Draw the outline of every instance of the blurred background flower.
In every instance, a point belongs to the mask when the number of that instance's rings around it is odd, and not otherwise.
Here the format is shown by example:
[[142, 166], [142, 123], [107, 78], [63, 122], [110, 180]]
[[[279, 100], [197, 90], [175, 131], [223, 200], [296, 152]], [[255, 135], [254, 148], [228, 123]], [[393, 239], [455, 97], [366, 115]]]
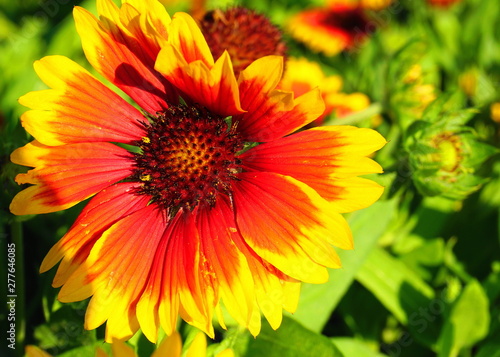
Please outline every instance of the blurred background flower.
[[286, 46], [279, 28], [271, 23], [271, 21], [264, 15], [243, 7], [232, 7], [224, 10], [216, 9], [205, 13], [199, 22], [200, 26], [215, 59], [219, 58], [227, 50], [232, 60], [234, 70], [237, 75], [251, 63], [258, 58], [270, 55], [286, 56]]
[[340, 118], [361, 110], [366, 109], [370, 103], [369, 97], [361, 93], [356, 93], [348, 94], [342, 92], [343, 80], [339, 75], [335, 75], [327, 76], [317, 62], [312, 62], [305, 58], [288, 58], [286, 62], [286, 70], [283, 78], [279, 85], [280, 89], [294, 92], [295, 97], [302, 95], [314, 88], [319, 87], [326, 107], [324, 113], [315, 121], [313, 125], [322, 125], [327, 117]]
[[337, 0], [329, 2], [328, 6], [313, 8], [299, 12], [289, 20], [287, 28], [293, 37], [314, 51], [323, 53], [328, 56], [333, 56], [344, 50], [358, 45], [368, 34], [366, 30], [369, 21], [359, 3], [348, 0]]

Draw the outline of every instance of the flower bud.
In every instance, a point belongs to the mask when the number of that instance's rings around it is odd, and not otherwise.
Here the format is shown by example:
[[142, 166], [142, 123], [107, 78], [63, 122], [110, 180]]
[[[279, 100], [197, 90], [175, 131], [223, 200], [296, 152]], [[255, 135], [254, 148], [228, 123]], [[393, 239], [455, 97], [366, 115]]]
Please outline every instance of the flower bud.
[[408, 135], [404, 145], [409, 157], [409, 162], [413, 173], [412, 180], [421, 194], [428, 196], [435, 196], [439, 195], [450, 199], [459, 200], [465, 199], [471, 193], [479, 189], [486, 179], [479, 175], [479, 170], [483, 162], [498, 151], [496, 148], [478, 140], [477, 135], [472, 128], [465, 126], [466, 122], [475, 114], [475, 110], [447, 111], [449, 103], [440, 98], [431, 104], [424, 114], [423, 119], [416, 122], [408, 129]]

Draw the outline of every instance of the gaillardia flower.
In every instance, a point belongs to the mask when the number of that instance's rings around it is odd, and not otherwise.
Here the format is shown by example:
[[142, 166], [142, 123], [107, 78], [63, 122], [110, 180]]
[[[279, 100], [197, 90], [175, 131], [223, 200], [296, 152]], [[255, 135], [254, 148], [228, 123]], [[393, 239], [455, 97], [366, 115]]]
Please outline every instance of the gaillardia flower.
[[344, 50], [353, 48], [361, 43], [367, 35], [369, 21], [363, 9], [359, 3], [347, 0], [332, 0], [327, 7], [321, 8], [313, 8], [299, 12], [292, 17], [288, 22], [287, 28], [291, 35], [298, 41], [303, 43], [313, 51], [322, 53], [328, 56], [333, 56]]
[[18, 215], [60, 211], [92, 197], [66, 235], [52, 248], [42, 263], [42, 273], [60, 262], [53, 285], [61, 288], [58, 297], [61, 302], [79, 301], [91, 297], [84, 322], [88, 330], [106, 323], [106, 341], [129, 339], [140, 327], [149, 340], [156, 342], [160, 326], [169, 336], [175, 330], [178, 316], [214, 337], [212, 319], [215, 314], [224, 328], [221, 305], [255, 336], [260, 332], [261, 312], [275, 329], [281, 324], [282, 310], [295, 311], [301, 282], [322, 283], [328, 279], [327, 267], [338, 268], [341, 264], [333, 246], [350, 250], [353, 245], [350, 229], [341, 214], [371, 205], [383, 193], [379, 184], [356, 176], [383, 171], [379, 165], [366, 156], [385, 145], [383, 137], [373, 130], [343, 126], [297, 131], [323, 114], [324, 104], [317, 89], [295, 98], [293, 93], [275, 89], [284, 71], [282, 56], [266, 56], [252, 63], [236, 77], [227, 51], [215, 61], [198, 26], [190, 16], [180, 12], [171, 19], [157, 1], [129, 0], [118, 9], [110, 0], [102, 0], [97, 2], [100, 19], [77, 6], [73, 13], [87, 59], [98, 72], [131, 97], [141, 110], [125, 101], [79, 65], [62, 56], [48, 56], [34, 63], [36, 72], [51, 89], [28, 93], [19, 100], [31, 109], [21, 117], [24, 127], [36, 140], [12, 152], [12, 162], [35, 168], [16, 177], [18, 184], [31, 184], [12, 199], [11, 211]]
[[200, 27], [215, 59], [220, 57], [224, 51], [228, 52], [231, 58], [234, 70], [237, 75], [255, 60], [268, 55], [277, 55], [284, 56], [286, 53], [286, 45], [282, 38], [281, 31], [274, 25], [270, 21], [267, 17], [252, 10], [241, 7], [232, 7], [223, 11], [218, 9], [206, 13], [200, 21]]

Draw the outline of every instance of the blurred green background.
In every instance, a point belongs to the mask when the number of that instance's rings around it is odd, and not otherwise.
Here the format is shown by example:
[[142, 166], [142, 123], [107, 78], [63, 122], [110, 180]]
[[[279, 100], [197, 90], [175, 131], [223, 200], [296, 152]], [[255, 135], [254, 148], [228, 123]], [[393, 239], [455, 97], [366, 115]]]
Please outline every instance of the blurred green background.
[[[327, 6], [324, 1], [286, 0], [242, 1], [208, 1], [207, 9], [224, 8], [235, 3], [246, 6], [266, 15], [283, 30], [290, 57], [305, 57], [319, 64], [326, 74], [342, 76], [344, 93], [362, 92], [370, 98], [371, 106], [344, 118], [329, 116], [325, 125], [349, 124], [377, 128], [390, 142], [375, 157], [386, 173], [371, 178], [387, 187], [382, 199], [371, 207], [348, 215], [355, 239], [356, 250], [340, 252], [344, 268], [331, 272], [330, 282], [322, 285], [304, 285], [298, 311], [286, 317], [281, 328], [274, 332], [266, 324], [257, 339], [232, 324], [227, 331], [220, 330], [208, 349], [211, 354], [230, 346], [238, 356], [341, 356], [352, 357], [409, 356], [461, 356], [500, 357], [500, 164], [498, 158], [500, 115], [494, 104], [500, 102], [500, 3], [496, 0], [463, 0], [449, 6], [434, 6], [425, 0], [395, 0], [387, 7], [378, 11], [365, 10], [372, 28], [366, 41], [335, 56], [326, 56], [295, 40], [286, 29], [291, 16], [304, 9]], [[0, 201], [1, 285], [2, 299], [7, 296], [7, 243], [16, 244], [16, 326], [18, 335], [14, 355], [23, 356], [25, 344], [35, 344], [55, 356], [93, 356], [95, 346], [103, 346], [103, 327], [93, 331], [83, 331], [86, 302], [63, 305], [57, 302], [51, 282], [55, 269], [42, 275], [38, 273], [39, 264], [52, 245], [66, 232], [82, 208], [82, 204], [63, 212], [37, 216], [15, 217], [9, 213], [8, 204], [20, 188], [14, 181], [15, 174], [27, 171], [9, 162], [10, 152], [31, 140], [19, 123], [19, 117], [25, 110], [16, 100], [25, 93], [45, 88], [33, 71], [32, 62], [46, 55], [64, 55], [92, 70], [85, 60], [71, 14], [74, 4], [96, 13], [94, 1], [40, 0], [0, 1], [0, 148], [1, 182]], [[139, 333], [129, 342], [140, 356], [149, 356], [154, 347]], [[164, 1], [169, 12], [190, 11], [192, 3]], [[7, 309], [0, 311], [1, 333], [8, 330]], [[192, 327], [183, 325], [179, 329], [188, 342], [194, 332]], [[2, 344], [1, 356], [13, 352]], [[424, 97], [430, 87], [434, 103]], [[407, 76], [419, 67], [415, 78]]]

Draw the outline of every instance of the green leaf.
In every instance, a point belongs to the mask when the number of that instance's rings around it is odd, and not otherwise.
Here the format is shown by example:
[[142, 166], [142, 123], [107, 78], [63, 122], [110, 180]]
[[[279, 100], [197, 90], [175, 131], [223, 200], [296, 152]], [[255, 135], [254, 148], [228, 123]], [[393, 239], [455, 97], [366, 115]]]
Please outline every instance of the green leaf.
[[0, 12], [0, 39], [3, 40], [7, 38], [16, 30], [16, 25], [8, 19], [6, 15], [4, 13]]
[[387, 326], [390, 315], [384, 307], [373, 294], [366, 289], [359, 283], [354, 283], [343, 297], [329, 323], [325, 328], [323, 333], [329, 336], [340, 336], [345, 335], [339, 329], [339, 320], [342, 320], [352, 335], [360, 339], [366, 344], [377, 347], [380, 343], [381, 331], [384, 331], [384, 340], [387, 336]]
[[397, 200], [393, 199], [388, 201], [379, 201], [367, 208], [350, 215], [349, 223], [353, 233], [355, 244], [355, 251], [338, 251], [343, 265], [342, 269], [329, 269], [330, 277], [329, 282], [319, 285], [303, 284], [300, 301], [297, 310], [293, 315], [294, 319], [313, 331], [320, 332], [328, 320], [331, 314], [353, 281], [355, 275], [380, 237], [384, 233], [396, 210]]
[[479, 194], [479, 205], [481, 209], [478, 213], [482, 216], [486, 216], [494, 210], [497, 210], [500, 205], [500, 160], [496, 160], [493, 164], [492, 173], [490, 174], [490, 178], [489, 182], [485, 184], [483, 188]]
[[428, 281], [432, 280], [432, 273], [430, 267], [434, 268], [442, 265], [444, 260], [445, 244], [443, 239], [440, 238], [436, 239], [432, 239], [426, 240], [422, 239], [422, 244], [416, 247], [407, 253], [401, 256], [401, 261], [402, 261], [424, 279]]
[[96, 330], [92, 330], [88, 331], [84, 329], [82, 322], [85, 310], [80, 307], [86, 303], [82, 302], [76, 302], [62, 305], [61, 304], [59, 309], [51, 314], [49, 321], [34, 328], [34, 336], [38, 342], [36, 345], [52, 354], [54, 350], [59, 351], [74, 348], [84, 345], [90, 345], [96, 342]]
[[476, 280], [472, 280], [464, 289], [453, 305], [448, 319], [446, 322], [440, 337], [438, 346], [440, 357], [457, 356], [461, 348], [471, 347], [476, 343], [485, 338], [488, 332], [490, 320], [488, 299], [485, 292], [482, 287]]
[[492, 265], [492, 272], [488, 276], [484, 282], [483, 287], [488, 297], [489, 301], [495, 301], [500, 295], [500, 261], [495, 261]]
[[440, 317], [447, 305], [444, 298], [436, 298], [433, 289], [415, 272], [402, 262], [381, 248], [376, 248], [370, 255], [358, 273], [356, 279], [376, 297], [394, 316], [401, 324], [406, 325], [416, 340], [428, 346], [433, 346], [436, 342], [439, 333]]
[[461, 25], [459, 19], [451, 12], [441, 12], [433, 17], [433, 22], [435, 30], [438, 32], [439, 37], [442, 41], [442, 43], [446, 49], [446, 51], [442, 51], [443, 56], [445, 54], [449, 56], [452, 56], [457, 53], [458, 49], [457, 47], [458, 45], [457, 36], [460, 32]]
[[339, 338], [332, 338], [331, 340], [338, 349], [342, 352], [344, 356], [367, 357], [385, 357], [386, 355], [375, 351], [370, 349], [365, 343], [359, 340], [352, 338], [341, 337]]
[[305, 356], [326, 357], [342, 357], [344, 356], [336, 346], [326, 337], [309, 330], [291, 318], [285, 316], [279, 329], [275, 331], [266, 323], [263, 324], [263, 328], [257, 338], [250, 336], [247, 332], [247, 349], [244, 356], [249, 357], [259, 357], [263, 356], [270, 357], [301, 357]]
[[[151, 356], [155, 349], [155, 344], [149, 341], [142, 332], [140, 329], [139, 332], [134, 335], [127, 343], [135, 350], [138, 356]], [[158, 341], [161, 341], [161, 336], [159, 336]], [[164, 333], [160, 328], [160, 334]]]
[[485, 345], [481, 348], [479, 350], [475, 357], [500, 357], [500, 342], [492, 342]]
[[434, 297], [434, 293], [431, 287], [424, 282], [415, 272], [411, 270], [402, 262], [397, 259], [381, 248], [378, 248], [372, 251], [365, 263], [356, 276], [357, 280], [375, 295], [386, 308], [393, 313], [396, 318], [403, 324], [408, 324], [408, 315], [407, 311], [418, 310], [419, 307], [428, 305], [429, 301]]
[[106, 352], [110, 355], [111, 355], [111, 351], [110, 344], [106, 344], [106, 343], [101, 342], [93, 345], [84, 345], [84, 346], [72, 349], [65, 352], [56, 356], [61, 357], [84, 357], [95, 356], [97, 348], [101, 348], [104, 352]]

